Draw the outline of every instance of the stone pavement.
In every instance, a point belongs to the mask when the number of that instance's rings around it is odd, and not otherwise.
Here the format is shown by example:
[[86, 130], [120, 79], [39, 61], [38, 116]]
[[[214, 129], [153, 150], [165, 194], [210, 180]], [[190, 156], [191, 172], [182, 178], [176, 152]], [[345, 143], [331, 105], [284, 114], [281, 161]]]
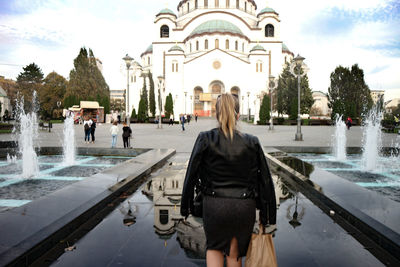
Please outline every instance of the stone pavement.
[[[200, 118], [197, 123], [193, 121], [189, 124], [185, 124], [186, 131], [182, 132], [180, 124], [171, 126], [164, 124], [162, 129], [157, 129], [157, 124], [132, 124], [131, 126], [133, 133], [132, 146], [136, 148], [173, 148], [180, 152], [191, 152], [195, 140], [199, 132], [208, 130], [217, 126], [217, 120], [210, 118]], [[315, 146], [330, 147], [335, 128], [332, 126], [302, 126], [302, 130], [304, 141], [294, 141], [294, 137], [296, 132], [296, 126], [275, 126], [273, 131], [269, 131], [267, 126], [259, 126], [243, 122], [239, 122], [239, 130], [243, 132], [250, 133], [258, 137], [263, 146]], [[75, 125], [76, 143], [78, 147], [111, 147], [110, 124], [102, 124], [97, 126], [96, 133], [96, 140], [95, 144], [85, 144], [84, 139], [84, 131], [82, 125]], [[63, 140], [63, 124], [53, 124], [53, 128], [51, 133], [45, 130], [39, 130], [39, 138], [40, 146], [62, 146]], [[362, 129], [358, 125], [350, 129], [347, 133], [347, 146], [362, 146]], [[382, 133], [383, 146], [392, 146], [396, 143], [400, 143], [400, 135]], [[122, 125], [119, 124], [120, 132], [118, 139], [117, 147], [123, 147], [122, 138]], [[5, 141], [12, 140], [11, 134], [0, 134], [0, 141]]]

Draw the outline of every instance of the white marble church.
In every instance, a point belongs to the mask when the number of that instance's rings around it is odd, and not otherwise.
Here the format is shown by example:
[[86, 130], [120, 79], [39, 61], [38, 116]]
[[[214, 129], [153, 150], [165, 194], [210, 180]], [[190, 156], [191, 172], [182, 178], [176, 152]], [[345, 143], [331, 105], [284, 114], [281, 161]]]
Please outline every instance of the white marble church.
[[164, 85], [162, 90], [162, 103], [164, 107], [166, 97], [170, 92], [173, 96], [175, 119], [181, 114], [197, 114], [201, 116], [215, 116], [215, 104], [217, 96], [224, 92], [230, 92], [238, 95], [241, 103], [241, 115], [248, 115], [248, 111], [257, 121], [260, 104], [263, 94], [268, 93], [267, 79], [271, 74], [278, 77], [282, 70], [284, 63], [292, 59], [293, 55], [281, 40], [280, 33], [280, 21], [278, 13], [271, 8], [267, 7], [258, 12], [256, 3], [252, 0], [181, 0], [177, 7], [177, 15], [169, 9], [163, 9], [155, 17], [154, 24], [151, 30], [153, 37], [153, 42], [141, 55], [141, 63], [136, 62], [131, 66], [129, 91], [130, 114], [133, 108], [137, 110], [143, 83], [143, 73], [151, 72], [154, 78], [156, 101], [158, 97], [159, 76], [164, 76]]

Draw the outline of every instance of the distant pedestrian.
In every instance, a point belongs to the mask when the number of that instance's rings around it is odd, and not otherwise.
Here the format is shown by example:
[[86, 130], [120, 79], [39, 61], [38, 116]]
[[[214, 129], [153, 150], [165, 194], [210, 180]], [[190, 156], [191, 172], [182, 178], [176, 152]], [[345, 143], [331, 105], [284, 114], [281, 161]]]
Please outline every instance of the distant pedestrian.
[[182, 131], [185, 131], [185, 126], [184, 128], [185, 120], [185, 116], [182, 114], [180, 118], [180, 120], [182, 127]]
[[84, 128], [85, 138], [85, 142], [88, 144], [90, 140], [91, 126], [91, 121], [87, 118], [89, 117], [85, 117], [83, 124]]
[[111, 148], [115, 148], [116, 147], [117, 139], [117, 135], [119, 131], [116, 120], [111, 127], [110, 130], [110, 132], [112, 136], [112, 141]]
[[189, 113], [187, 116], [187, 120], [188, 124], [190, 124], [191, 116]]
[[90, 130], [91, 135], [92, 143], [95, 143], [95, 135], [96, 125], [96, 121], [92, 121], [91, 128], [90, 127], [91, 132]]
[[126, 122], [123, 123], [123, 127], [122, 129], [123, 131], [122, 136], [123, 140], [124, 148], [130, 148], [130, 144], [129, 140], [131, 136], [132, 131], [130, 127], [128, 126]]
[[347, 129], [350, 130], [350, 128], [352, 125], [352, 121], [351, 117], [348, 117], [346, 121]]
[[118, 123], [119, 125], [121, 122], [121, 116], [119, 113], [117, 117]]
[[198, 118], [198, 114], [196, 112], [195, 116], [195, 120], [197, 123]]
[[169, 125], [173, 125], [174, 123], [174, 118], [173, 114], [171, 114], [169, 120]]

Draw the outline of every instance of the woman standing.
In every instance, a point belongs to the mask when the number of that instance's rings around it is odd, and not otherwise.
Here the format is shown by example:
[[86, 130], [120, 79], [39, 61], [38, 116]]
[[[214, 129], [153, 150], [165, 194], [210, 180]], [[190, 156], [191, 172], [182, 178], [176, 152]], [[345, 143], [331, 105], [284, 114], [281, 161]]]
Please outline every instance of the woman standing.
[[92, 141], [90, 142], [95, 143], [95, 135], [96, 125], [96, 121], [92, 120], [92, 123], [90, 129], [91, 131], [90, 132], [92, 140]]
[[116, 146], [117, 141], [117, 137], [119, 130], [117, 124], [116, 120], [115, 122], [114, 120], [112, 127], [110, 128], [110, 132], [112, 136], [112, 141], [111, 148], [115, 148]]
[[207, 242], [207, 251], [206, 258], [208, 267], [217, 266], [223, 266], [224, 256], [226, 256], [227, 266], [241, 266], [241, 257], [246, 255], [256, 217], [256, 208], [260, 209], [260, 223], [264, 225], [276, 224], [276, 204], [274, 187], [269, 169], [261, 146], [257, 137], [239, 132], [236, 128], [236, 123], [239, 117], [239, 104], [238, 99], [230, 94], [223, 94], [217, 99], [216, 110], [219, 127], [199, 134], [193, 149], [187, 170], [181, 200], [181, 215], [186, 217], [194, 212], [194, 192], [200, 191], [204, 194], [203, 203], [203, 216], [204, 226]]
[[90, 140], [91, 126], [91, 122], [92, 122], [86, 115], [83, 123], [85, 135], [85, 142], [88, 144]]
[[124, 148], [128, 148], [130, 147], [129, 140], [130, 137], [132, 132], [131, 128], [128, 126], [126, 122], [124, 122], [123, 125], [123, 132], [122, 136], [123, 140]]

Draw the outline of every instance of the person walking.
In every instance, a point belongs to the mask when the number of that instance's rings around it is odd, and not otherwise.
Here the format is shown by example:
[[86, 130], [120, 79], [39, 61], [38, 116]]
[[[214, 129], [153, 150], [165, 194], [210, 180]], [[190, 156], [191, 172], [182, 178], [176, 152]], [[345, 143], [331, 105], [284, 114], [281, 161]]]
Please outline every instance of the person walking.
[[185, 120], [185, 116], [182, 114], [180, 118], [181, 123], [182, 127], [182, 131], [185, 131], [185, 126], [184, 128]]
[[186, 218], [195, 211], [194, 200], [194, 193], [198, 194], [200, 191], [203, 195], [203, 202], [202, 214], [207, 247], [206, 258], [207, 266], [224, 266], [224, 254], [228, 267], [241, 266], [241, 258], [246, 255], [256, 218], [256, 208], [260, 210], [260, 222], [263, 226], [276, 224], [276, 203], [274, 186], [268, 165], [261, 145], [257, 137], [244, 133], [239, 132], [236, 127], [239, 116], [239, 100], [228, 93], [217, 98], [216, 111], [219, 127], [199, 134], [193, 148], [187, 169], [182, 192], [180, 214]]
[[169, 125], [173, 125], [174, 123], [174, 118], [173, 114], [170, 114], [169, 123]]
[[348, 117], [346, 121], [347, 129], [350, 130], [350, 128], [352, 125], [352, 121], [351, 117]]
[[91, 126], [91, 122], [86, 115], [84, 118], [83, 127], [84, 125], [85, 141], [88, 144], [90, 140]]
[[195, 116], [195, 120], [197, 123], [198, 118], [198, 114], [196, 112]]
[[90, 128], [90, 132], [92, 141], [90, 142], [95, 143], [95, 135], [96, 125], [96, 121], [92, 120], [92, 123]]
[[187, 123], [190, 124], [191, 116], [190, 114], [187, 114]]
[[126, 122], [123, 123], [123, 127], [122, 129], [123, 131], [122, 136], [123, 140], [124, 148], [130, 148], [130, 144], [129, 140], [131, 136], [132, 131], [130, 127], [128, 126]]
[[118, 125], [117, 121], [114, 121], [113, 124], [110, 129], [110, 132], [112, 136], [112, 141], [111, 148], [115, 148], [116, 146], [117, 141], [117, 137], [119, 130], [117, 125]]

